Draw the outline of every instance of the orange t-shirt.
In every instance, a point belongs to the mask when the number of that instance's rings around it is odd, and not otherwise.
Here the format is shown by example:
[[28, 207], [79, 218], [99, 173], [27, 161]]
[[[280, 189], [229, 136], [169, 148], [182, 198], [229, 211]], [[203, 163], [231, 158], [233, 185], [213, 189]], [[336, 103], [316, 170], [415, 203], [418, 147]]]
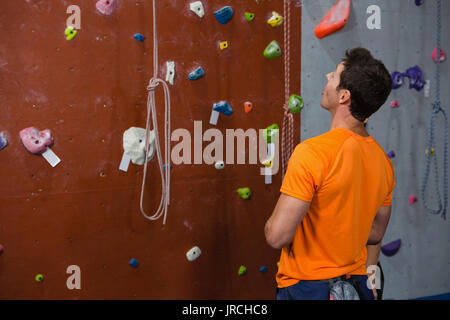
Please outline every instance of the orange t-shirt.
[[276, 277], [278, 287], [282, 288], [295, 284], [301, 280], [317, 280], [328, 279], [348, 274], [366, 275], [367, 243], [373, 220], [380, 206], [392, 206], [392, 193], [395, 186], [394, 169], [389, 158], [373, 137], [363, 137], [345, 128], [337, 128], [324, 134], [307, 140], [297, 145], [290, 159], [280, 191], [285, 194], [311, 203], [308, 211], [302, 220], [295, 234], [291, 245], [282, 249], [279, 267]]

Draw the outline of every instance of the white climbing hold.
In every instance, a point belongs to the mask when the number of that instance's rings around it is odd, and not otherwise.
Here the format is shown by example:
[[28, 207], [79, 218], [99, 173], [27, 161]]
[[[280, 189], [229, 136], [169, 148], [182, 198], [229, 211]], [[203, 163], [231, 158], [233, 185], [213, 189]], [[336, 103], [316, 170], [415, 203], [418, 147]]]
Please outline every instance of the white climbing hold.
[[186, 254], [187, 259], [192, 262], [193, 261], [197, 259], [201, 254], [202, 253], [199, 247], [195, 246], [196, 247], [191, 248]]
[[168, 82], [172, 85], [174, 84], [175, 68], [175, 64], [173, 61], [169, 61], [166, 63], [167, 67], [166, 81]]
[[197, 1], [195, 2], [190, 3], [190, 10], [194, 12], [196, 14], [201, 18], [205, 15], [203, 5], [201, 1]]
[[223, 161], [217, 161], [215, 164], [215, 168], [219, 170], [224, 169], [225, 164], [224, 163]]
[[[143, 165], [145, 157], [145, 142], [146, 130], [142, 128], [135, 127], [131, 127], [123, 133], [123, 148], [125, 153], [131, 160], [134, 164]], [[149, 149], [147, 159], [148, 162], [154, 157], [155, 151], [155, 137], [154, 132], [152, 129], [149, 133]]]

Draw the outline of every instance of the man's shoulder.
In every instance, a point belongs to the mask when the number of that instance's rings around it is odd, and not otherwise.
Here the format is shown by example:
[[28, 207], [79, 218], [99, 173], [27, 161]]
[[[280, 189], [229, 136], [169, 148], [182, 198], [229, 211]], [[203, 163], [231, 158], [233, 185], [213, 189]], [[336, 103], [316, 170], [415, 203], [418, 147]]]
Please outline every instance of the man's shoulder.
[[342, 146], [345, 141], [350, 137], [347, 133], [337, 130], [333, 130], [324, 133], [318, 136], [313, 137], [305, 140], [297, 146], [304, 144], [306, 148], [307, 148], [318, 154], [331, 155], [336, 153]]

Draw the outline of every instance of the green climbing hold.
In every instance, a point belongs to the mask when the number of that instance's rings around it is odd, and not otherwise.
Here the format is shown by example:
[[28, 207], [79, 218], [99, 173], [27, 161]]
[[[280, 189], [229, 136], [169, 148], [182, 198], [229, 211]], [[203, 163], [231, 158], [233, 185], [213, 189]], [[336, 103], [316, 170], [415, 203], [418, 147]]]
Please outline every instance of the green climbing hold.
[[289, 109], [292, 114], [296, 114], [300, 112], [302, 109], [304, 105], [303, 100], [300, 95], [292, 94], [289, 99], [289, 104], [288, 102]]
[[238, 274], [240, 276], [244, 275], [247, 271], [247, 268], [244, 266], [242, 265], [239, 267]]
[[272, 124], [263, 130], [263, 138], [267, 143], [271, 143], [272, 141], [272, 139], [277, 140], [279, 135], [279, 128], [277, 124]]
[[66, 40], [72, 40], [77, 34], [77, 32], [72, 26], [68, 26], [65, 30]]
[[245, 17], [247, 21], [252, 21], [254, 19], [255, 15], [254, 13], [246, 12], [245, 13]]
[[38, 274], [37, 276], [36, 274], [35, 280], [38, 282], [42, 282], [44, 278], [42, 274]]
[[251, 189], [247, 187], [243, 188], [241, 188], [237, 189], [237, 192], [242, 199], [246, 200], [250, 198], [252, 194]]
[[274, 59], [280, 57], [282, 54], [281, 49], [278, 43], [274, 40], [265, 48], [264, 53], [264, 57], [268, 59]]

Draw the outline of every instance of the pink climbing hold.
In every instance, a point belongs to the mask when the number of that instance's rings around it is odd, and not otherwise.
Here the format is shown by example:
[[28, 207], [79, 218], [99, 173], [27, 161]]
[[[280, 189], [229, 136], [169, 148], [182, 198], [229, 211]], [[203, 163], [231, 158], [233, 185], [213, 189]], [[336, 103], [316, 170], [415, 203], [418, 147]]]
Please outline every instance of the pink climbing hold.
[[418, 201], [418, 198], [416, 196], [412, 195], [409, 197], [409, 204], [411, 205]]
[[116, 0], [99, 0], [96, 4], [96, 6], [97, 10], [103, 14], [108, 15], [112, 14], [113, 10], [114, 11], [116, 3]]
[[4, 250], [4, 247], [0, 244], [0, 254], [1, 256]]
[[390, 107], [393, 108], [398, 108], [400, 106], [400, 102], [398, 100], [394, 100], [390, 102]]
[[[446, 59], [446, 55], [443, 49], [441, 47], [440, 50], [440, 62], [442, 62]], [[432, 56], [434, 63], [437, 63], [437, 48], [435, 48], [432, 53]]]
[[401, 245], [401, 239], [399, 239], [385, 245], [381, 247], [381, 251], [382, 251], [384, 255], [388, 256], [392, 256], [397, 253]]
[[20, 137], [26, 149], [30, 152], [34, 154], [40, 154], [46, 151], [48, 146], [52, 145], [53, 141], [53, 138], [50, 130], [48, 129], [40, 131], [34, 127], [30, 127], [20, 131]]

